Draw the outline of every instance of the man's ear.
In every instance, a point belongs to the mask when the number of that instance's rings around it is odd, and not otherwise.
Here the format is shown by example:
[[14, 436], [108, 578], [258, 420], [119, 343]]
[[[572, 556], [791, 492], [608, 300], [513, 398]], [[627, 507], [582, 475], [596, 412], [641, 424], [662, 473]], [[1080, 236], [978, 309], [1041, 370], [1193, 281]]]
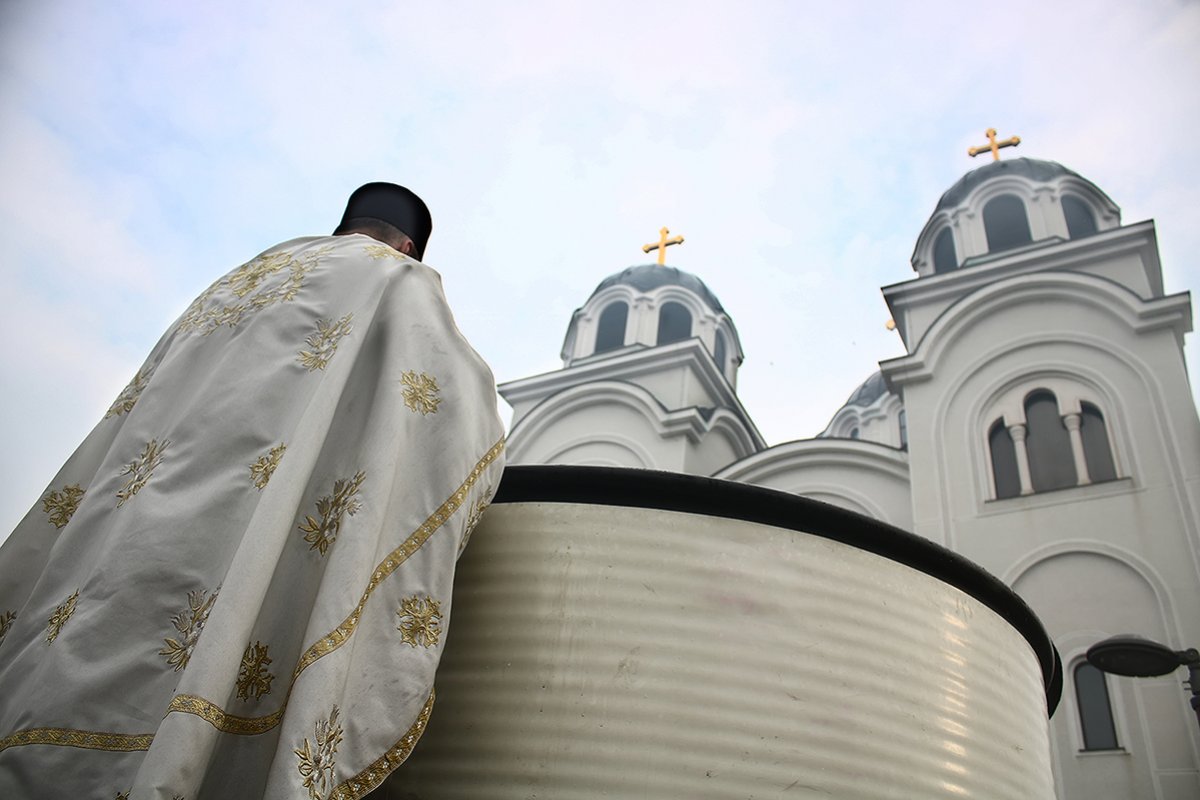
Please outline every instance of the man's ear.
[[415, 244], [412, 239], [406, 239], [398, 250], [403, 254], [415, 258], [415, 250], [416, 252]]

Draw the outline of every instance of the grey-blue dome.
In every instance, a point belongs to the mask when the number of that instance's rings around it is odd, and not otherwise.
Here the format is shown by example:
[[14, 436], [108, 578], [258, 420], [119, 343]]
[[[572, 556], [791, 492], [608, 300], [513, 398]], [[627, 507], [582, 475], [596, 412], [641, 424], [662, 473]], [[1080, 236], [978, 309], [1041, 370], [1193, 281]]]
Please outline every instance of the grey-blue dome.
[[1016, 158], [990, 162], [965, 174], [943, 194], [934, 210], [934, 214], [945, 208], [957, 206], [977, 187], [988, 180], [1005, 175], [1017, 175], [1036, 182], [1048, 183], [1062, 176], [1070, 176], [1086, 181], [1082, 176], [1056, 162], [1027, 158]]
[[667, 285], [676, 285], [687, 289], [697, 295], [715, 312], [724, 314], [724, 310], [717, 298], [707, 286], [696, 276], [673, 267], [649, 264], [629, 267], [604, 279], [595, 289], [592, 296], [611, 286], [621, 284], [628, 285], [640, 291], [645, 292]]
[[878, 371], [874, 373], [855, 390], [843, 406], [857, 406], [866, 407], [871, 405], [888, 391], [887, 387], [881, 372]]

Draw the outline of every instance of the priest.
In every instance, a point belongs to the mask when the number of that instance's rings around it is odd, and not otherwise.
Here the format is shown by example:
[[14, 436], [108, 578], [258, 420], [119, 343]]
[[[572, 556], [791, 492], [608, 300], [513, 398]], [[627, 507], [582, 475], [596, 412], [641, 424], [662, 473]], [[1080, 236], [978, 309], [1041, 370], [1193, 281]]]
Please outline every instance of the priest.
[[0, 797], [183, 798], [359, 798], [374, 789], [408, 757], [432, 712], [434, 674], [448, 628], [455, 561], [498, 483], [503, 462], [503, 429], [495, 408], [493, 376], [455, 326], [436, 272], [420, 262], [432, 227], [429, 212], [417, 195], [394, 184], [370, 183], [353, 193], [336, 235], [295, 239], [267, 250], [216, 281], [176, 321], [0, 550]]

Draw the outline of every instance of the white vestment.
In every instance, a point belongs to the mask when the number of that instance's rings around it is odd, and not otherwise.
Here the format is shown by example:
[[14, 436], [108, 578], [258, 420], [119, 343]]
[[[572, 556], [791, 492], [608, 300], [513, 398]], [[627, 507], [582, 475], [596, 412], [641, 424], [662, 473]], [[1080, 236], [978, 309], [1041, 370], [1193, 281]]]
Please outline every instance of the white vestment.
[[503, 435], [491, 372], [456, 329], [435, 271], [363, 235], [298, 239], [273, 248], [225, 276], [202, 294], [158, 343], [145, 364], [0, 550], [0, 798], [359, 798], [406, 759], [430, 715], [434, 674], [448, 626], [455, 560], [502, 474]]

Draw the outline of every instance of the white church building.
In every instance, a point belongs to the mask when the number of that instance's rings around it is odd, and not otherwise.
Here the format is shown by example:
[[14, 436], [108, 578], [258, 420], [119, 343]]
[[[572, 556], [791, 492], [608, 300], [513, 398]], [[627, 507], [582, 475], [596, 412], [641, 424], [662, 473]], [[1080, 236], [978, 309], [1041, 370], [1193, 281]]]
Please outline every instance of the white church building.
[[1056, 163], [1023, 158], [992, 162], [965, 175], [944, 194], [917, 239], [911, 261], [916, 277], [882, 288], [907, 353], [879, 364], [816, 438], [767, 445], [737, 397], [737, 373], [744, 355], [732, 317], [698, 277], [668, 266], [637, 265], [605, 278], [568, 323], [561, 370], [505, 383], [499, 391], [513, 409], [508, 463], [598, 465], [668, 470], [744, 482], [815, 498], [896, 525], [963, 554], [1009, 584], [1038, 614], [1057, 645], [1064, 665], [1064, 691], [1052, 724], [1052, 756], [1060, 799], [1200, 798], [1200, 733], [1181, 684], [1184, 671], [1156, 680], [1106, 677], [1083, 659], [1088, 646], [1113, 634], [1137, 633], [1179, 649], [1200, 646], [1200, 427], [1183, 358], [1184, 335], [1193, 327], [1189, 292], [1165, 294], [1153, 221], [1122, 224], [1119, 207], [1093, 183]]

